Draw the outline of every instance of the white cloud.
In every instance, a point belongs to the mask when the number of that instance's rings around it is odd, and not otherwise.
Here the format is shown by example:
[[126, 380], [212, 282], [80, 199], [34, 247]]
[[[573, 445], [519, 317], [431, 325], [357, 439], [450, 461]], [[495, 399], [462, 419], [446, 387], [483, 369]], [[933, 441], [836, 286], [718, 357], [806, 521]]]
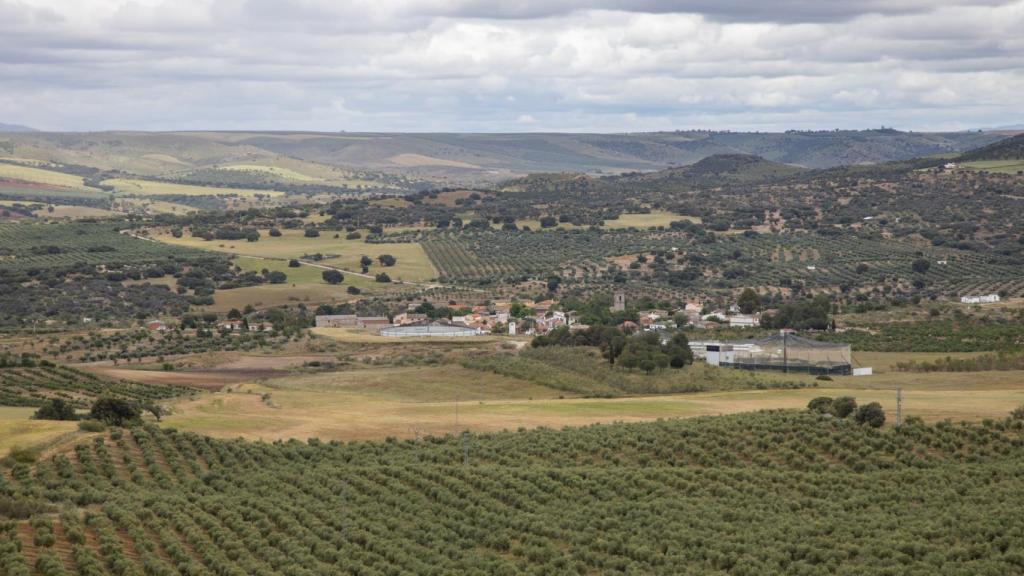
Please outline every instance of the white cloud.
[[478, 0], [0, 0], [0, 120], [52, 129], [289, 128], [335, 130], [642, 130], [688, 128], [764, 129], [893, 126], [927, 129], [1020, 123], [1019, 99], [1024, 83], [1024, 0], [941, 2], [926, 0], [831, 2], [789, 0], [771, 3], [771, 10], [740, 0], [523, 1], [505, 4]]

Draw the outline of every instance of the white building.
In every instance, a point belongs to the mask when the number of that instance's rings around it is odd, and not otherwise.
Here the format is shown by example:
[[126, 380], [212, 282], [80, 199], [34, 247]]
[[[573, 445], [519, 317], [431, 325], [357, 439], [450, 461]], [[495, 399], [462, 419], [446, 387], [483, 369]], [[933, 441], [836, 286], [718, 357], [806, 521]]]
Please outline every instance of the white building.
[[758, 315], [749, 315], [740, 314], [736, 315], [728, 316], [728, 323], [730, 327], [737, 327], [742, 328], [757, 327], [760, 323], [760, 319]]
[[993, 294], [974, 296], [961, 296], [960, 302], [966, 304], [971, 304], [994, 303], [1000, 301], [1000, 296], [994, 293]]
[[439, 321], [397, 326], [387, 326], [380, 329], [379, 334], [386, 337], [449, 337], [478, 336], [484, 332], [479, 328]]

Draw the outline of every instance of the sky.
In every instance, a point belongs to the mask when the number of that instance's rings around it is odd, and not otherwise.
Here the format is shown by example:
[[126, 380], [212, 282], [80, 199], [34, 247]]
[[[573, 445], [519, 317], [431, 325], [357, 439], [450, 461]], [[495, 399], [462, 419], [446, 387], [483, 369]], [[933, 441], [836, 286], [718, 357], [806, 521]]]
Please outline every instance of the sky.
[[772, 0], [309, 0], [0, 0], [0, 122], [23, 124], [49, 131], [255, 129], [336, 131], [563, 132], [627, 132], [694, 129], [767, 131], [875, 127], [936, 131], [1024, 124], [1024, 0]]

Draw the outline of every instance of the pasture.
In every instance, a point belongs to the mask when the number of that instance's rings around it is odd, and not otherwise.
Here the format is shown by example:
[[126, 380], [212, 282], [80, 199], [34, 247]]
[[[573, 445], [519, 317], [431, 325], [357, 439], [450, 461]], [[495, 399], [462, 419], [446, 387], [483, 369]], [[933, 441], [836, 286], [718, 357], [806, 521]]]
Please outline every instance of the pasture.
[[[151, 238], [165, 243], [217, 251], [245, 256], [280, 259], [308, 259], [308, 255], [319, 253], [325, 256], [321, 263], [349, 271], [360, 271], [360, 258], [365, 255], [375, 260], [370, 267], [370, 275], [385, 271], [393, 280], [420, 281], [434, 279], [438, 274], [419, 243], [401, 243], [369, 244], [360, 239], [349, 240], [344, 238], [344, 233], [339, 234], [337, 239], [332, 232], [321, 232], [320, 237], [306, 238], [303, 230], [281, 230], [281, 237], [271, 237], [268, 230], [260, 230], [260, 241], [251, 243], [241, 240], [226, 241], [220, 240], [207, 241], [186, 235], [178, 239], [167, 233], [153, 233]], [[375, 259], [382, 254], [391, 254], [398, 260], [394, 266], [384, 267]]]
[[[872, 377], [837, 377], [832, 381], [806, 381], [817, 386], [800, 389], [739, 390], [610, 398], [584, 398], [515, 378], [448, 364], [425, 366], [391, 366], [365, 367], [308, 375], [297, 375], [235, 385], [230, 390], [176, 402], [168, 423], [178, 428], [221, 437], [264, 439], [319, 437], [323, 439], [382, 439], [389, 436], [405, 438], [426, 434], [441, 435], [466, 429], [476, 432], [491, 432], [506, 429], [573, 426], [623, 421], [632, 422], [726, 414], [777, 408], [802, 408], [816, 396], [855, 396], [860, 403], [878, 401], [886, 410], [890, 424], [895, 416], [895, 386], [902, 386], [904, 415], [919, 416], [930, 422], [946, 419], [973, 420], [1005, 417], [1013, 408], [1024, 403], [1024, 373], [912, 374], [886, 372]], [[343, 335], [339, 341], [354, 344], [391, 344], [398, 347], [402, 342], [340, 329], [315, 329], [318, 335]], [[794, 375], [768, 375], [764, 377], [794, 379]]]
[[54, 205], [52, 211], [46, 208], [37, 210], [32, 213], [36, 216], [42, 218], [61, 219], [106, 218], [121, 215], [117, 212], [103, 209], [84, 206], [64, 205]]
[[30, 420], [31, 415], [35, 412], [36, 408], [0, 406], [0, 457], [5, 456], [12, 447], [37, 447], [46, 445], [66, 436], [74, 436], [77, 429], [77, 422]]
[[965, 162], [959, 165], [967, 169], [1008, 174], [1017, 174], [1024, 171], [1024, 160], [1017, 159], [1015, 160], [984, 160]]
[[633, 228], [668, 227], [671, 223], [676, 221], [685, 220], [696, 223], [701, 223], [701, 218], [693, 216], [683, 216], [669, 212], [653, 210], [649, 213], [621, 214], [618, 219], [605, 221], [603, 227], [612, 229]]

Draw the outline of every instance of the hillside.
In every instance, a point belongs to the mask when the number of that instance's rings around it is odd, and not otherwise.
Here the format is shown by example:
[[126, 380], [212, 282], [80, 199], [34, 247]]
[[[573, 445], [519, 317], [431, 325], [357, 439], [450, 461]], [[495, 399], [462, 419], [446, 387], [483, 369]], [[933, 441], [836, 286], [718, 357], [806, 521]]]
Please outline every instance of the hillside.
[[0, 123], [0, 133], [32, 132], [36, 132], [37, 130], [33, 128], [27, 126], [16, 124], [12, 124]]
[[962, 161], [1018, 160], [1024, 159], [1024, 134], [1018, 134], [1018, 135], [984, 146], [980, 148], [968, 151], [959, 156]]
[[470, 181], [499, 180], [528, 173], [549, 172], [619, 173], [633, 171], [650, 171], [691, 164], [709, 156], [738, 154], [759, 156], [771, 162], [815, 168], [883, 162], [941, 153], [956, 153], [992, 143], [1001, 138], [998, 134], [973, 132], [943, 133], [913, 133], [890, 130], [765, 133], [716, 132], [673, 132], [610, 134], [529, 133], [518, 134], [245, 132], [193, 132], [167, 133], [117, 132], [63, 134], [55, 133], [5, 134], [0, 140], [0, 152], [13, 157], [122, 170], [145, 175], [177, 174], [231, 163], [282, 166], [290, 170], [323, 172], [328, 167], [390, 172], [423, 178]]

